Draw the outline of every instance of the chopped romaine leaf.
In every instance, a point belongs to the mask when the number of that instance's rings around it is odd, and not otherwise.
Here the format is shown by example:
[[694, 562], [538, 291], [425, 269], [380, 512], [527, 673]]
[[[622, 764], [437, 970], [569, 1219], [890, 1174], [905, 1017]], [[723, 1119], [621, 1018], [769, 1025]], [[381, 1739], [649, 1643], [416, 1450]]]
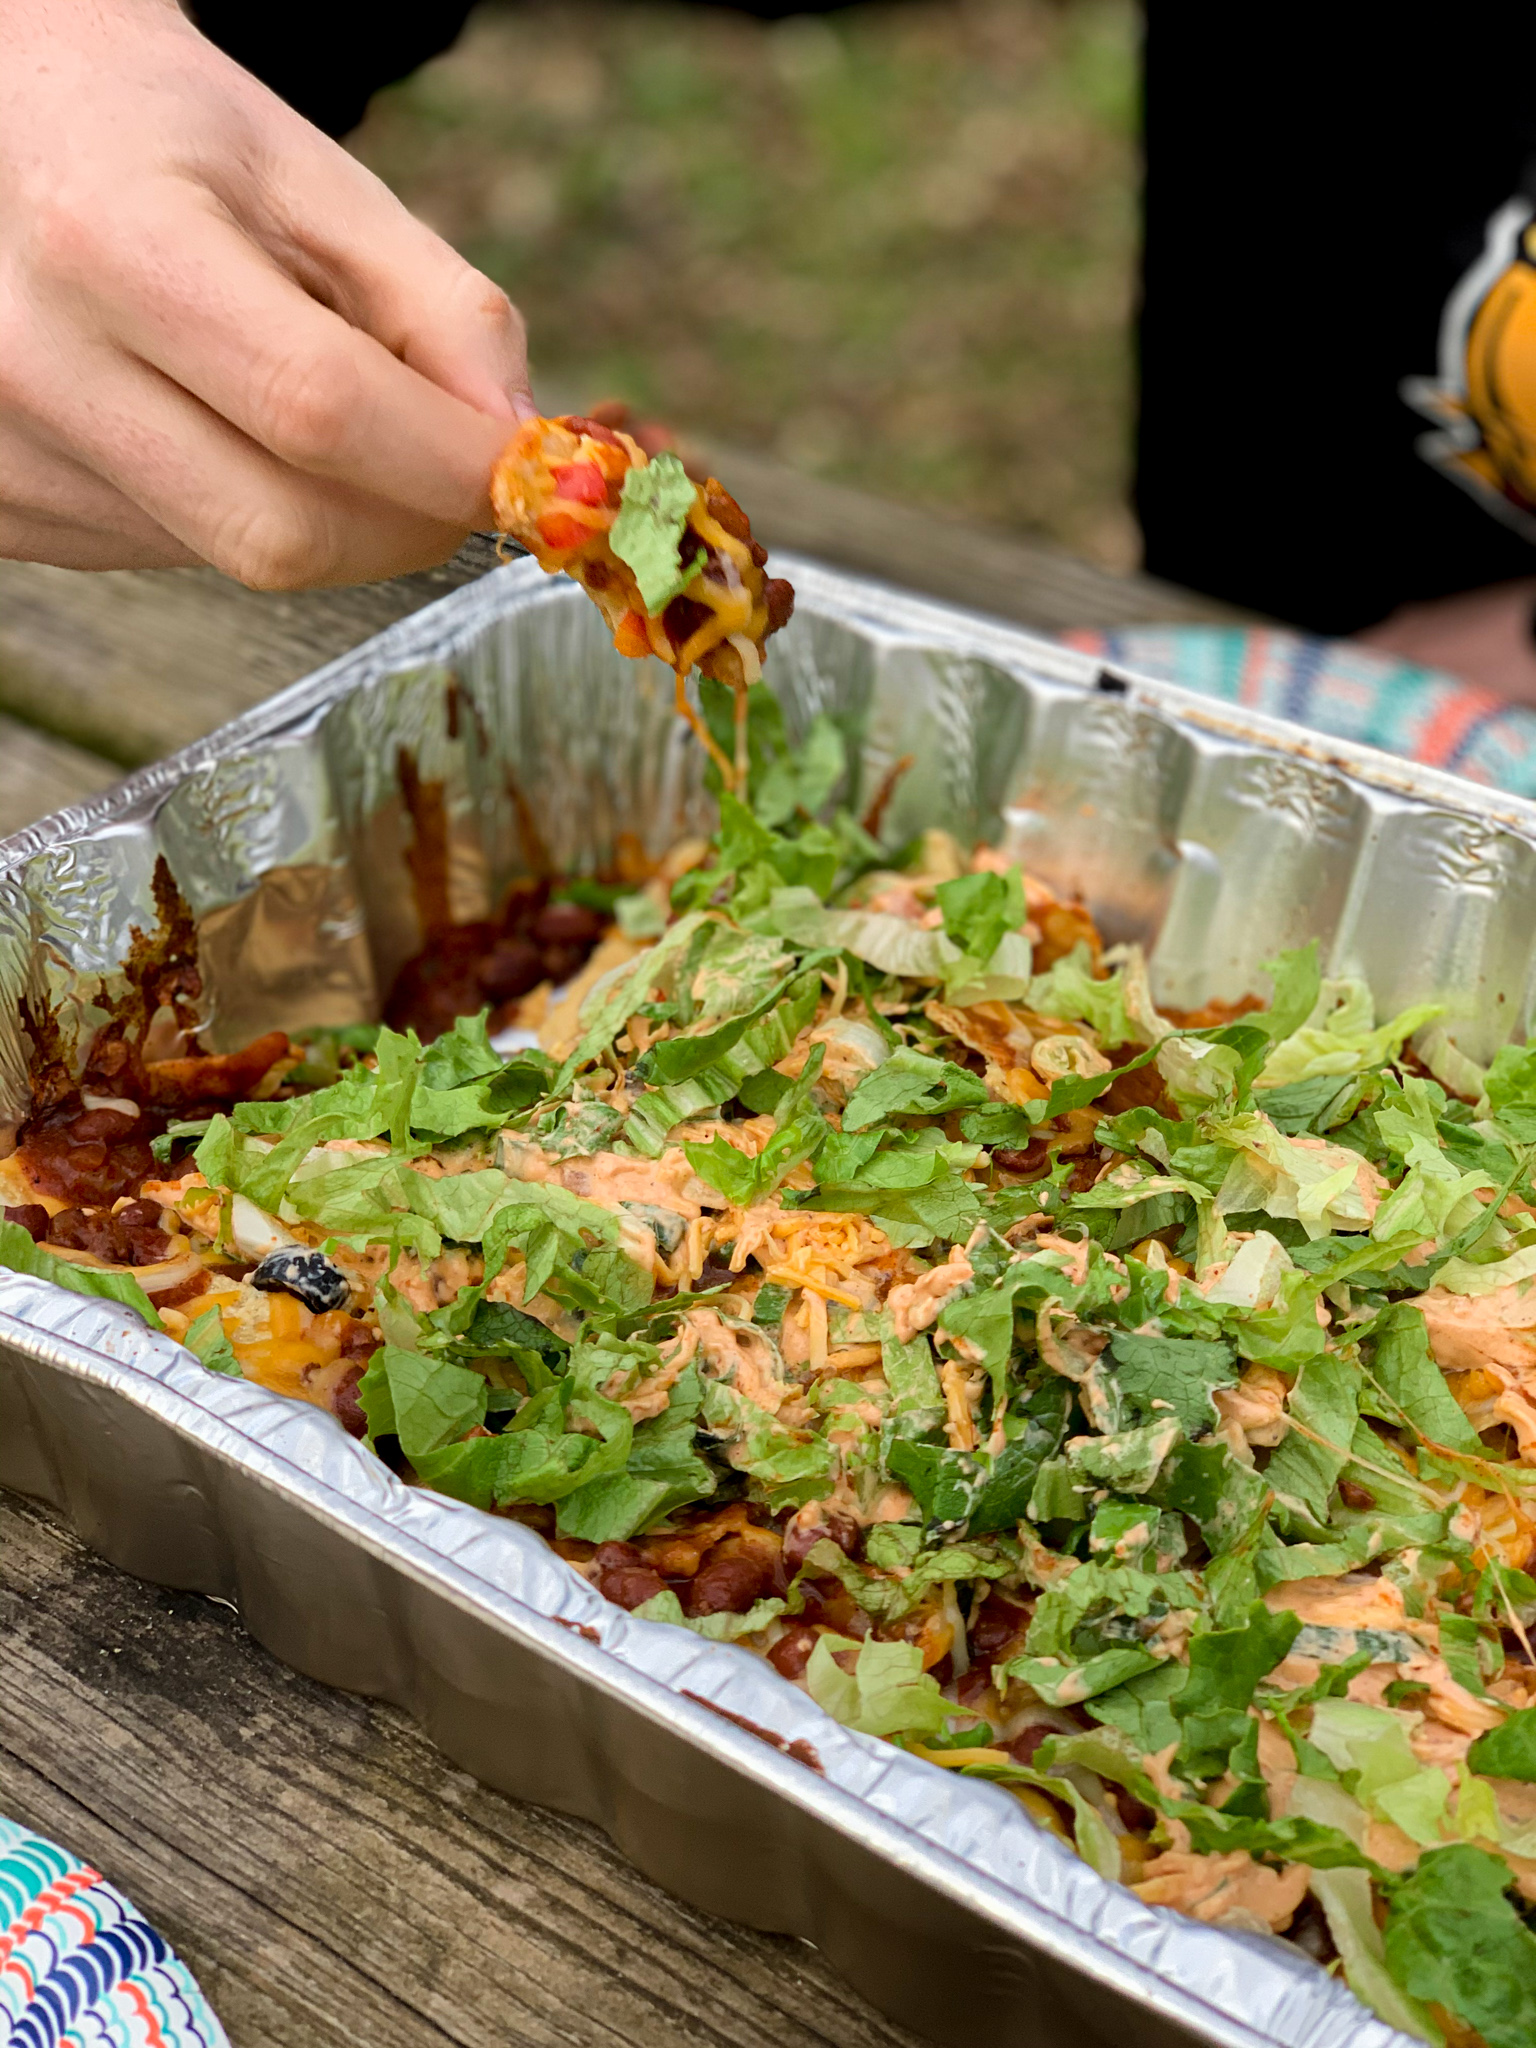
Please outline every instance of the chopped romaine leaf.
[[922, 1652], [916, 1643], [867, 1639], [862, 1644], [826, 1632], [818, 1638], [805, 1672], [806, 1686], [814, 1700], [841, 1723], [861, 1733], [882, 1736], [908, 1735], [917, 1737], [938, 1732], [958, 1710], [943, 1695], [936, 1680], [922, 1670]]
[[1513, 1711], [1499, 1726], [1477, 1737], [1468, 1753], [1467, 1762], [1473, 1771], [1490, 1776], [1536, 1782], [1536, 1707]]
[[973, 1108], [987, 1101], [987, 1091], [980, 1078], [952, 1062], [932, 1058], [909, 1048], [902, 1048], [858, 1084], [843, 1113], [842, 1126], [845, 1131], [862, 1131], [895, 1115], [942, 1115], [956, 1109]]
[[1396, 1981], [1416, 2000], [1442, 2005], [1480, 2033], [1489, 2048], [1526, 2048], [1536, 2034], [1536, 1938], [1505, 1895], [1512, 1875], [1499, 1858], [1467, 1845], [1430, 1847], [1393, 1891], [1384, 1938], [1387, 1967]]
[[188, 1327], [184, 1341], [208, 1370], [230, 1377], [243, 1377], [241, 1367], [224, 1331], [221, 1316], [217, 1307], [210, 1307], [199, 1314]]
[[962, 952], [981, 965], [990, 960], [1007, 933], [1018, 931], [1025, 919], [1025, 902], [1022, 879], [1017, 866], [1002, 874], [986, 871], [968, 874], [938, 884], [934, 893], [943, 916], [943, 930]]
[[648, 613], [656, 618], [688, 585], [704, 566], [704, 548], [695, 548], [685, 564], [681, 549], [698, 490], [675, 455], [661, 452], [645, 464], [635, 464], [625, 474], [619, 511], [608, 536], [613, 553], [632, 569]]

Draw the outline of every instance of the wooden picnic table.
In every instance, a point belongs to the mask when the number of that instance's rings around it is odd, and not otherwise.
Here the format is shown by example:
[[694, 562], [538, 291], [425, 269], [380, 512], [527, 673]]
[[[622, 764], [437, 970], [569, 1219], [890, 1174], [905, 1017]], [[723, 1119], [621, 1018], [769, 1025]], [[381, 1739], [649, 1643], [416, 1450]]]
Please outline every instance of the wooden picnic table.
[[[672, 2044], [858, 2048], [914, 2042], [843, 1984], [809, 1945], [744, 1929], [682, 1905], [637, 1874], [595, 1827], [490, 1793], [447, 1762], [399, 1709], [322, 1687], [279, 1664], [248, 1637], [227, 1604], [143, 1585], [92, 1557], [50, 1510], [0, 1494], [0, 1812], [66, 1843], [122, 1885], [184, 1955], [240, 2048], [672, 2048]], [[474, 541], [445, 568], [366, 588], [289, 596], [251, 593], [208, 570], [88, 575], [0, 562], [0, 836], [193, 739], [491, 565], [490, 545]], [[763, 539], [1045, 629], [1231, 617], [1214, 604], [1135, 577], [1114, 577], [1038, 544], [880, 503], [849, 489], [803, 479], [758, 456], [719, 452], [717, 468], [747, 506]]]

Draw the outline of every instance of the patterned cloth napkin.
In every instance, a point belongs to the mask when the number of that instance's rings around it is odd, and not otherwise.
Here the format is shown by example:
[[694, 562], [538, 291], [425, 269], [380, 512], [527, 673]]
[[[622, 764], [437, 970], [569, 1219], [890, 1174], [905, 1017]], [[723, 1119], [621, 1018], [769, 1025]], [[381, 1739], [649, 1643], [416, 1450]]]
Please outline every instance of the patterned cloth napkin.
[[1060, 636], [1067, 644], [1147, 675], [1304, 725], [1334, 737], [1361, 742], [1523, 797], [1536, 797], [1536, 712], [1438, 671], [1339, 641], [1321, 640], [1275, 629], [1146, 626], [1115, 630], [1076, 630]]
[[12, 1822], [0, 1818], [0, 2043], [5, 2048], [229, 2048], [226, 2036], [191, 1975], [162, 1938], [100, 1873], [68, 1852]]

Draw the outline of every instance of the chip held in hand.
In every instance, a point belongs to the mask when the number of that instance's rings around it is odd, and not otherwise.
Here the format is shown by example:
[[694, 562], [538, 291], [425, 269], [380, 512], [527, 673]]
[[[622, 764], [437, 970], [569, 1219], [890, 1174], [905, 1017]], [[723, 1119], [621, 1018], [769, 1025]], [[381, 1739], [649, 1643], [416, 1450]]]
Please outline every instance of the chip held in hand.
[[786, 580], [765, 577], [766, 550], [753, 537], [746, 515], [717, 479], [695, 482], [672, 453], [649, 455], [631, 435], [581, 415], [527, 420], [494, 468], [490, 489], [498, 527], [529, 549], [546, 572], [566, 572], [581, 584], [605, 616], [618, 652], [634, 658], [655, 655], [683, 677], [693, 669], [738, 691], [759, 680], [767, 639], [787, 622], [793, 607], [793, 588]]

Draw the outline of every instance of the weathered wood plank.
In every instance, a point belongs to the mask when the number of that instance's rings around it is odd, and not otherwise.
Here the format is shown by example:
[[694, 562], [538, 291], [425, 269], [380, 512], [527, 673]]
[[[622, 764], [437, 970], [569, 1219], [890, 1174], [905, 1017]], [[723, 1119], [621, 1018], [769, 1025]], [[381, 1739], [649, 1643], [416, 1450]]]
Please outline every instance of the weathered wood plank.
[[0, 707], [32, 726], [93, 750], [124, 768], [142, 765], [208, 732], [307, 672], [480, 573], [495, 559], [490, 544], [473, 540], [452, 562], [436, 570], [359, 588], [290, 594], [253, 592], [208, 569], [86, 574], [32, 563], [0, 562]]
[[0, 713], [0, 839], [50, 812], [106, 787], [120, 776], [122, 770], [115, 764]]
[[49, 1510], [0, 1494], [0, 1811], [65, 1843], [118, 1881], [184, 1954], [240, 2048], [673, 2048], [915, 2048], [913, 2037], [869, 2009], [807, 1945], [718, 1922], [672, 1899], [632, 1871], [594, 1827], [492, 1794], [447, 1763], [401, 1712], [316, 1685], [270, 1659], [222, 1604], [144, 1586], [90, 1556]]
[[[210, 570], [84, 574], [33, 564], [0, 562], [0, 711], [130, 768], [201, 736], [281, 687], [485, 569], [494, 558], [489, 543], [476, 539], [443, 569], [351, 590], [282, 594], [251, 592]], [[742, 500], [764, 540], [1051, 632], [1070, 627], [1227, 619], [1236, 616], [1213, 602], [1144, 578], [1116, 576], [1017, 535], [881, 500], [847, 487], [809, 478], [756, 453], [704, 443], [697, 449]]]

